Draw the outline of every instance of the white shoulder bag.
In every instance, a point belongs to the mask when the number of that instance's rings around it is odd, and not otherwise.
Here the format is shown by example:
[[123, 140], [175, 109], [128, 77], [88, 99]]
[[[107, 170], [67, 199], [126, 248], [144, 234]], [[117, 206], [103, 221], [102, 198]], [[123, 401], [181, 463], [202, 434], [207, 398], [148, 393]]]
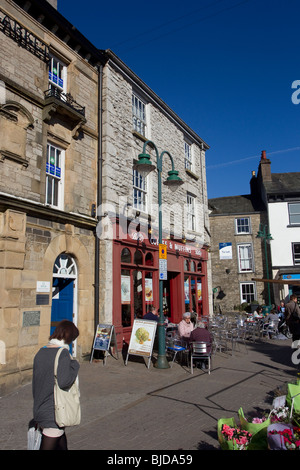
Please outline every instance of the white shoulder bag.
[[74, 426], [80, 424], [81, 416], [81, 410], [80, 405], [79, 392], [78, 387], [76, 382], [72, 385], [70, 389], [66, 391], [61, 389], [58, 384], [57, 379], [57, 370], [59, 357], [63, 349], [64, 348], [59, 348], [55, 359], [54, 370], [54, 392], [55, 414], [55, 421], [59, 427]]

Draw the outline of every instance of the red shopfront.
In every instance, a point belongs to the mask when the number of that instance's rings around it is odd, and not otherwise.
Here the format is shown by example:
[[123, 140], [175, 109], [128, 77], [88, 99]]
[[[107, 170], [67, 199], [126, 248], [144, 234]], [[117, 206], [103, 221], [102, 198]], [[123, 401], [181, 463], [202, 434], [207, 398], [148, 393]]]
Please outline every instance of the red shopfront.
[[[134, 239], [130, 236], [123, 240], [114, 239], [113, 254], [113, 322], [117, 331], [118, 347], [122, 348], [122, 342], [129, 343], [134, 318], [142, 318], [152, 305], [159, 308], [159, 245], [150, 241], [139, 233], [139, 240]], [[207, 251], [188, 244], [178, 243], [171, 240], [162, 240], [167, 246], [167, 280], [163, 282], [163, 303], [164, 313], [172, 323], [180, 323], [183, 312], [195, 310], [199, 317], [208, 315], [207, 262]]]

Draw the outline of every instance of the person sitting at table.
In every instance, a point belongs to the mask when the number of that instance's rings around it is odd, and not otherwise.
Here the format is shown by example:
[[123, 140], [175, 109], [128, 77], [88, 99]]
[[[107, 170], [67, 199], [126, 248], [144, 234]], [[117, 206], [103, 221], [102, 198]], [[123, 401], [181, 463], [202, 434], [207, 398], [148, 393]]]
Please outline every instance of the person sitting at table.
[[253, 312], [253, 316], [254, 320], [256, 318], [261, 318], [262, 316], [262, 307], [258, 306], [254, 313]]
[[152, 306], [150, 306], [150, 310], [144, 315], [143, 319], [156, 321], [157, 323], [159, 320], [159, 312], [156, 307]]
[[[207, 346], [207, 352], [209, 353], [211, 352], [212, 342], [213, 339], [211, 334], [206, 328], [205, 323], [200, 321], [199, 323], [198, 321], [197, 327], [191, 332], [189, 340], [190, 344], [190, 347], [192, 347], [191, 343], [194, 342], [204, 342], [209, 343]], [[204, 369], [207, 363], [207, 361], [202, 360], [204, 361], [200, 361], [201, 367], [202, 368]]]
[[194, 328], [192, 323], [191, 320], [191, 316], [190, 312], [185, 312], [181, 321], [178, 325], [178, 333], [181, 339], [188, 342], [190, 337], [190, 335]]

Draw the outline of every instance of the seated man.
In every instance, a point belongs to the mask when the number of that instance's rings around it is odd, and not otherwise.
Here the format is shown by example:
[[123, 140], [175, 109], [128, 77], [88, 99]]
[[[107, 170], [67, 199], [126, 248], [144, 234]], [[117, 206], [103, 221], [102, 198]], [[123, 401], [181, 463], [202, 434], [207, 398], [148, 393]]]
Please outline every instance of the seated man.
[[149, 311], [144, 315], [143, 319], [152, 320], [158, 322], [159, 320], [159, 313], [156, 307], [152, 306], [151, 306]]
[[[211, 351], [212, 339], [213, 339], [211, 334], [206, 328], [205, 323], [204, 323], [200, 321], [197, 325], [197, 328], [191, 332], [189, 340], [190, 343], [195, 342], [199, 342], [204, 341], [202, 342], [210, 343], [207, 347], [207, 352], [210, 353]], [[204, 361], [200, 361], [201, 365], [201, 368], [205, 368], [205, 364], [206, 365]]]
[[178, 333], [181, 339], [188, 342], [189, 341], [190, 335], [193, 330], [193, 325], [191, 321], [191, 316], [190, 312], [186, 312], [183, 314], [183, 318], [181, 321], [178, 325]]

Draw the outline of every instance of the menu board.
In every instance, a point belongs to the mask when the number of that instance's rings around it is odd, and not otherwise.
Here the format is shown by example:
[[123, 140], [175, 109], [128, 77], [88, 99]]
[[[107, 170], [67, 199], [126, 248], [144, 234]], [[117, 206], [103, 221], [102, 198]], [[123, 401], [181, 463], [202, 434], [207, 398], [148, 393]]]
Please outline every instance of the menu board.
[[133, 355], [142, 356], [148, 358], [148, 368], [149, 368], [157, 326], [157, 322], [155, 321], [139, 319], [135, 319], [134, 322], [131, 335], [129, 347], [125, 364], [127, 366], [128, 356]]

